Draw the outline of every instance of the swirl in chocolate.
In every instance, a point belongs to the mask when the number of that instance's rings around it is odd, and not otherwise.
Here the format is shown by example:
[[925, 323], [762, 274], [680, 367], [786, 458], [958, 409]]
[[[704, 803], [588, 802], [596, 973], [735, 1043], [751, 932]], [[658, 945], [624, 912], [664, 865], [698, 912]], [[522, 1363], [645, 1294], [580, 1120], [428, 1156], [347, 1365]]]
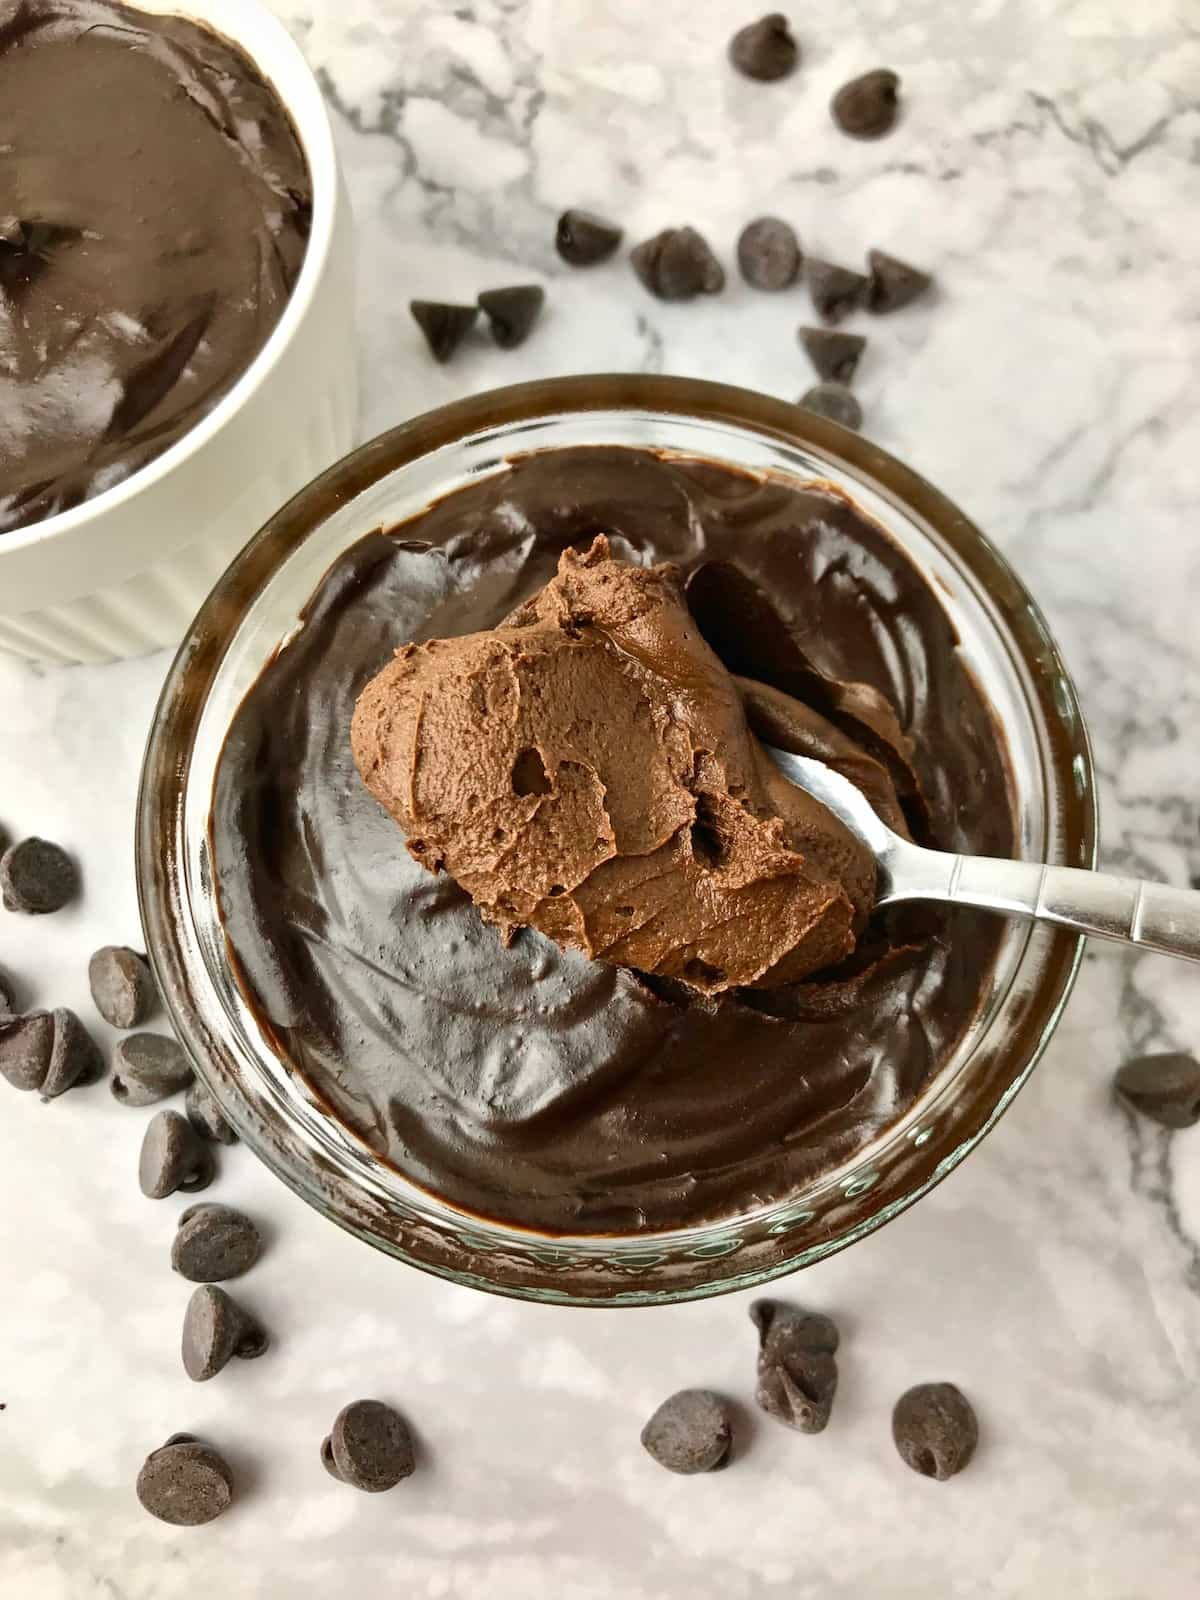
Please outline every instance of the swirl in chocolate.
[[[1006, 855], [1014, 841], [1004, 748], [935, 593], [889, 537], [836, 491], [628, 449], [573, 449], [525, 456], [393, 530], [364, 537], [334, 564], [291, 639], [251, 688], [233, 722], [217, 771], [211, 832], [221, 908], [234, 965], [273, 1045], [345, 1121], [410, 1177], [464, 1209], [554, 1233], [668, 1229], [777, 1201], [858, 1148], [911, 1104], [969, 1026], [987, 986], [1000, 932], [985, 916], [949, 911], [871, 912], [869, 863], [826, 813], [774, 782], [755, 738], [828, 759], [861, 787], [888, 821], [943, 847]], [[349, 729], [358, 702], [357, 753], [373, 789], [401, 816], [417, 859], [355, 768]], [[512, 941], [507, 945], [448, 872], [432, 874], [418, 860], [452, 866]], [[548, 724], [534, 708], [538, 686], [556, 711]]]
[[139, 12], [110, 0], [17, 0], [0, 8], [0, 533], [29, 525], [108, 489], [166, 450], [214, 406], [248, 367], [281, 317], [305, 253], [313, 197], [305, 159], [285, 108], [247, 56], [229, 41], [185, 18]]

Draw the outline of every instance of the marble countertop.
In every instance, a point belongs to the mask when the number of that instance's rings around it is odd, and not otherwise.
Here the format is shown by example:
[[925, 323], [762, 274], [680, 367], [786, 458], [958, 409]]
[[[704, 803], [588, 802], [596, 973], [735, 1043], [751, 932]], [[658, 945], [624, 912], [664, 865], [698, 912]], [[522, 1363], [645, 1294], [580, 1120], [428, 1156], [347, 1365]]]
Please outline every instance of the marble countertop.
[[[4, 1091], [0, 1154], [0, 1594], [15, 1600], [170, 1600], [203, 1591], [246, 1597], [490, 1596], [490, 1600], [725, 1597], [1193, 1596], [1200, 1585], [1200, 1129], [1172, 1135], [1130, 1119], [1110, 1101], [1111, 1072], [1130, 1051], [1197, 1044], [1200, 988], [1186, 966], [1095, 947], [1051, 1049], [999, 1129], [946, 1184], [883, 1232], [783, 1285], [783, 1295], [836, 1315], [843, 1328], [842, 1387], [828, 1433], [805, 1439], [753, 1414], [749, 1295], [657, 1311], [580, 1312], [505, 1302], [431, 1280], [368, 1251], [306, 1209], [239, 1148], [224, 1155], [218, 1196], [267, 1219], [271, 1249], [239, 1292], [276, 1333], [274, 1353], [197, 1389], [182, 1375], [176, 1347], [187, 1290], [166, 1264], [177, 1201], [150, 1206], [134, 1181], [143, 1118], [94, 1091], [49, 1106]], [[760, 89], [727, 70], [724, 41], [743, 14], [717, 0], [277, 0], [328, 91], [360, 227], [363, 435], [459, 394], [530, 376], [616, 368], [706, 374], [794, 398], [811, 381], [792, 333], [808, 302], [731, 289], [711, 304], [660, 306], [620, 266], [570, 274], [550, 248], [557, 211], [578, 203], [615, 214], [634, 237], [691, 220], [724, 249], [752, 214], [789, 216], [813, 253], [850, 260], [876, 245], [938, 270], [939, 300], [876, 325], [859, 380], [870, 436], [932, 477], [999, 542], [1045, 608], [1077, 680], [1097, 748], [1106, 864], [1185, 885], [1200, 869], [1198, 411], [1200, 212], [1200, 34], [1175, 0], [809, 0], [796, 17], [805, 63], [791, 83]], [[140, 752], [166, 659], [54, 670], [0, 663], [0, 815], [10, 828], [60, 838], [79, 853], [87, 881], [82, 907], [34, 924], [0, 919], [0, 964], [26, 976], [26, 1002], [73, 1005], [92, 1020], [83, 973], [93, 946], [139, 938], [132, 877], [132, 812]], [[198, 1431], [228, 1452], [242, 1492], [232, 1513], [206, 1530], [170, 1530], [140, 1513], [132, 1485], [143, 1455], [175, 1430]], [[476, 346], [442, 370], [427, 360], [406, 308], [409, 296], [472, 297], [481, 288], [535, 279], [548, 285], [545, 322], [517, 354]], [[421, 1471], [393, 1494], [367, 1498], [329, 1483], [316, 1453], [339, 1406], [365, 1393], [396, 1400], [420, 1434]], [[984, 1439], [971, 1471], [948, 1486], [917, 1479], [897, 1459], [888, 1434], [892, 1399], [923, 1378], [953, 1378], [977, 1403]], [[741, 1402], [744, 1444], [731, 1471], [690, 1481], [663, 1474], [637, 1447], [640, 1423], [668, 1392], [711, 1385]], [[833, 132], [824, 107], [841, 80], [884, 62], [904, 76], [905, 119], [888, 141], [856, 145]]]

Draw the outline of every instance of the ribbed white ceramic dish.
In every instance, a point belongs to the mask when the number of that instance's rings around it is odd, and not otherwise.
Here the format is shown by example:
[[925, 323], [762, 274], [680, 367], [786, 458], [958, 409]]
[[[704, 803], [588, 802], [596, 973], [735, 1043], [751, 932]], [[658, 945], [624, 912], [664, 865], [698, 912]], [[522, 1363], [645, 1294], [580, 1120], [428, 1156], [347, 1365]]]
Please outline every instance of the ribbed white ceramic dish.
[[284, 315], [254, 362], [223, 400], [182, 439], [131, 478], [81, 505], [0, 538], [0, 649], [20, 656], [62, 662], [98, 662], [176, 644], [226, 564], [276, 509], [354, 443], [357, 397], [353, 312], [353, 241], [348, 199], [337, 163], [329, 119], [319, 88], [302, 55], [280, 22], [257, 0], [134, 0], [144, 10], [180, 12], [207, 23], [246, 49], [288, 107], [307, 157], [313, 184], [312, 231], [302, 269]]

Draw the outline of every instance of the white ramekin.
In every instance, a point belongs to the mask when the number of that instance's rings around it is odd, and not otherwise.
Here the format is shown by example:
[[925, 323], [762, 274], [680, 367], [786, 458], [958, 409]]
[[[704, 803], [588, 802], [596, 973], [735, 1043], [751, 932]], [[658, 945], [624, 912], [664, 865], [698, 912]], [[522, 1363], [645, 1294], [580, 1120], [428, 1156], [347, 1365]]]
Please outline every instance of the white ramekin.
[[353, 240], [348, 198], [337, 162], [329, 118], [316, 80], [289, 33], [258, 0], [134, 0], [144, 10], [182, 12], [210, 25], [245, 49], [274, 87], [293, 118], [308, 162], [313, 186], [313, 226], [302, 268], [285, 312], [256, 359], [220, 403], [170, 449], [119, 485], [72, 509], [0, 537], [0, 649], [23, 657], [64, 662], [95, 662], [137, 654], [177, 642], [225, 566], [269, 516], [354, 443], [357, 396], [353, 303]]

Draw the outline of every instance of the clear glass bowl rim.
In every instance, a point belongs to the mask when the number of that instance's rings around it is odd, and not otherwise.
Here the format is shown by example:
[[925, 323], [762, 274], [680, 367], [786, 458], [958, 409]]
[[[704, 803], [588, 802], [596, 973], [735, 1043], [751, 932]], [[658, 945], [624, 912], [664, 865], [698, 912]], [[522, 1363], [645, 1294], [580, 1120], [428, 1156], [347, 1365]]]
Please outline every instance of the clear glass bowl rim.
[[476, 395], [417, 417], [361, 446], [308, 485], [269, 521], [228, 568], [197, 615], [167, 675], [149, 735], [139, 792], [136, 842], [138, 891], [147, 948], [171, 1020], [203, 1078], [247, 1145], [300, 1196], [354, 1235], [416, 1267], [475, 1288], [548, 1303], [605, 1306], [662, 1304], [756, 1286], [822, 1258], [883, 1225], [940, 1182], [996, 1123], [1034, 1067], [1062, 1012], [1081, 958], [1084, 941], [1061, 930], [1039, 927], [1029, 934], [1002, 1035], [984, 1034], [967, 1065], [979, 1064], [968, 1084], [960, 1070], [930, 1126], [889, 1129], [865, 1154], [780, 1204], [756, 1213], [660, 1235], [560, 1239], [468, 1216], [428, 1195], [415, 1207], [392, 1188], [410, 1187], [338, 1125], [340, 1148], [316, 1148], [286, 1096], [266, 1091], [255, 1068], [207, 1001], [185, 864], [184, 810], [196, 729], [212, 681], [249, 607], [285, 559], [331, 515], [382, 478], [447, 444], [511, 430], [506, 454], [521, 448], [521, 426], [562, 415], [633, 412], [724, 424], [813, 452], [879, 492], [935, 533], [985, 591], [1036, 698], [1059, 847], [1053, 858], [1067, 865], [1094, 866], [1097, 831], [1095, 773], [1074, 687], [1042, 615], [1006, 561], [964, 514], [919, 475], [857, 434], [774, 398], [708, 381], [660, 376], [612, 374], [535, 381]]

